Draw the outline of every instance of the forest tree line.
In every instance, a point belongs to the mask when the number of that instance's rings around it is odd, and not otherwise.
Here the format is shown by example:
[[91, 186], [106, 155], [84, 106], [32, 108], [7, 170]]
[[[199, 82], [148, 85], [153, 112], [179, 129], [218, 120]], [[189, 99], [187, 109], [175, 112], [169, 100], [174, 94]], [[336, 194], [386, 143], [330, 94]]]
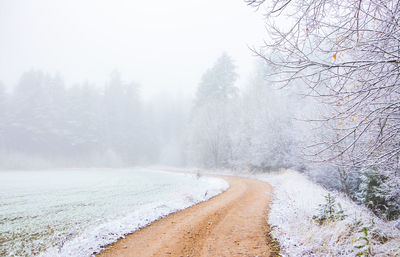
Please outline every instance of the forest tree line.
[[124, 82], [118, 72], [112, 72], [109, 80], [103, 88], [87, 82], [77, 85], [67, 86], [59, 76], [33, 70], [24, 73], [15, 87], [9, 92], [5, 91], [5, 86], [0, 84], [0, 156], [2, 168], [68, 167], [95, 166], [124, 166], [139, 165], [157, 161], [162, 159], [164, 145], [168, 145], [175, 154], [179, 139], [174, 138], [180, 133], [184, 109], [179, 107], [177, 101], [159, 101], [157, 105], [145, 104], [140, 97], [140, 89], [138, 84], [134, 82]]
[[293, 143], [292, 112], [289, 107], [289, 92], [281, 92], [266, 85], [265, 77], [268, 69], [262, 62], [255, 65], [254, 72], [248, 80], [245, 88], [240, 91], [236, 82], [238, 77], [234, 61], [226, 54], [224, 54], [203, 74], [193, 101], [168, 94], [144, 102], [140, 93], [140, 85], [134, 82], [125, 82], [117, 71], [113, 72], [103, 87], [86, 82], [81, 84], [65, 85], [61, 77], [36, 70], [25, 72], [13, 89], [7, 91], [4, 85], [0, 83], [0, 152], [2, 168], [54, 167], [107, 166], [126, 166], [152, 164], [162, 164], [195, 166], [211, 168], [245, 167], [251, 169], [269, 170], [292, 165], [297, 157]]

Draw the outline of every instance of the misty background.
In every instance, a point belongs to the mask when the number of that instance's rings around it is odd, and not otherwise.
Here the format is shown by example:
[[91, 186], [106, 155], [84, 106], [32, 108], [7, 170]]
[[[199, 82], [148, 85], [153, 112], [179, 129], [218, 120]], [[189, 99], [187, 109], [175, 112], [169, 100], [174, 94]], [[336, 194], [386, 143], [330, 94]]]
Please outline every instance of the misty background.
[[[205, 124], [204, 119], [198, 118], [197, 93], [211, 68], [218, 69], [218, 58], [224, 56], [231, 72], [228, 84], [223, 86], [232, 88], [232, 93], [219, 99], [224, 105], [225, 112], [220, 114], [228, 120], [232, 118], [232, 106], [242, 101], [241, 95], [249, 86], [256, 64], [256, 59], [248, 47], [261, 44], [264, 34], [263, 16], [240, 1], [234, 2], [189, 1], [172, 3], [163, 1], [138, 3], [130, 1], [35, 1], [0, 1], [0, 117], [0, 156], [2, 168], [14, 168], [100, 166], [125, 166], [151, 164], [222, 166], [233, 164], [233, 134], [229, 135], [231, 142], [219, 140], [213, 154], [221, 156], [200, 156], [199, 151], [206, 152], [211, 150], [194, 142], [201, 130], [194, 122]], [[214, 71], [214, 83], [224, 84], [224, 70]], [[222, 155], [229, 144], [230, 160]], [[232, 125], [223, 124], [224, 129], [234, 133]]]

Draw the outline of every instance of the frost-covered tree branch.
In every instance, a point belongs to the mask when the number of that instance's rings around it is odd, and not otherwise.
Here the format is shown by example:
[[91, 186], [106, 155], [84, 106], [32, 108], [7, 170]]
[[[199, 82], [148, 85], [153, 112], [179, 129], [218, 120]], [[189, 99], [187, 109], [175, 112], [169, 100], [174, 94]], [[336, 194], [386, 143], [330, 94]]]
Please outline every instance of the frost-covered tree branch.
[[397, 168], [399, 156], [399, 107], [399, 93], [400, 33], [399, 29], [400, 7], [398, 1], [363, 0], [353, 1], [312, 0], [308, 1], [266, 1], [248, 0], [248, 4], [258, 7], [264, 6], [267, 11], [267, 22], [271, 39], [266, 41], [265, 48], [270, 49], [267, 56], [263, 50], [257, 52], [263, 59], [274, 67], [280, 75], [280, 82], [284, 85], [295, 82], [307, 85], [307, 95], [316, 97], [319, 101], [329, 106], [329, 110], [320, 121], [324, 123], [324, 129], [332, 132], [332, 137], [321, 139], [312, 152], [325, 161], [339, 161], [341, 166], [364, 167], [384, 164]]

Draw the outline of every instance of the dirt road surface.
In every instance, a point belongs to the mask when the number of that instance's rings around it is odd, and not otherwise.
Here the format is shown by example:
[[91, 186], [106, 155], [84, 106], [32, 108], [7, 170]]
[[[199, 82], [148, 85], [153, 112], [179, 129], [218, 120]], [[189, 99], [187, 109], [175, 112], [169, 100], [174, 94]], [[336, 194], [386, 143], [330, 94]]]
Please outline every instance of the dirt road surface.
[[225, 192], [209, 200], [168, 216], [155, 222], [148, 226], [129, 235], [108, 247], [96, 256], [103, 257], [138, 257], [155, 256], [159, 257], [170, 256], [184, 257], [207, 256], [229, 257], [244, 256], [253, 257], [270, 256], [267, 237], [269, 230], [266, 218], [272, 191], [272, 187], [267, 183], [251, 179], [226, 176], [222, 177], [229, 182], [230, 188]]

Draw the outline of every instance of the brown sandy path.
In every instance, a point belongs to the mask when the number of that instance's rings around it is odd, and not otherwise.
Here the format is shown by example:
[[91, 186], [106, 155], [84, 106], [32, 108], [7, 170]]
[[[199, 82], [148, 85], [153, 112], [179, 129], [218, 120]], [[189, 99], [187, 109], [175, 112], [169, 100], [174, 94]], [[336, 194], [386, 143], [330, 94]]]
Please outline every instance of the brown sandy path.
[[138, 257], [155, 256], [159, 257], [170, 256], [184, 257], [205, 256], [231, 257], [240, 256], [270, 256], [270, 250], [267, 243], [267, 234], [269, 229], [266, 219], [272, 188], [269, 184], [256, 180], [244, 178], [223, 176], [229, 182], [230, 188], [225, 192], [209, 200], [168, 216], [155, 222], [148, 226], [131, 234], [111, 245], [96, 256], [105, 257]]

